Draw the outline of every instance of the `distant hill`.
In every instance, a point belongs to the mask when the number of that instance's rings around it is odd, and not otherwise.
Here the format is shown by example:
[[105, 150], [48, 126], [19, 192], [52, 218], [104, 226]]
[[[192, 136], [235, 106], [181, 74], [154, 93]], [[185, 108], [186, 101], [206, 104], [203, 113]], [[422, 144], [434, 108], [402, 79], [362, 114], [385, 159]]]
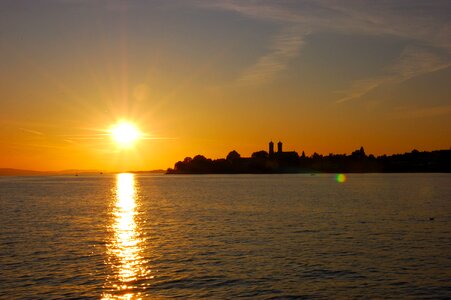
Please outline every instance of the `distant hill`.
[[152, 170], [136, 171], [129, 171], [129, 173], [142, 174], [165, 174], [166, 172], [167, 171], [162, 169], [158, 169], [156, 170]]
[[43, 175], [48, 175], [51, 173], [42, 171], [26, 170], [18, 169], [8, 168], [0, 168], [0, 176], [24, 176]]
[[34, 176], [57, 175], [77, 175], [75, 174], [83, 175], [90, 175], [99, 174], [103, 172], [96, 170], [72, 170], [50, 171], [44, 171], [28, 170], [8, 168], [0, 168], [0, 176]]
[[[97, 175], [105, 173], [105, 174], [114, 173], [118, 172], [105, 172], [97, 170], [84, 170], [72, 169], [57, 171], [44, 171], [28, 170], [9, 168], [0, 168], [0, 176], [40, 176], [63, 175]], [[159, 169], [157, 170], [135, 171], [128, 171], [128, 173], [143, 174], [162, 174], [166, 173], [166, 170]]]

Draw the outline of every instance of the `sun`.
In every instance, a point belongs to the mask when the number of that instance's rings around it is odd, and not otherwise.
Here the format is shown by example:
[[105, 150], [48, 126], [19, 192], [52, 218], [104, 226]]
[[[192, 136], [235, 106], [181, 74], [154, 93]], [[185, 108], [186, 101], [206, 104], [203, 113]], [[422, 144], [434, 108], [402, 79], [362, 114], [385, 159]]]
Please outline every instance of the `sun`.
[[122, 121], [114, 125], [113, 125], [109, 131], [112, 138], [118, 146], [126, 148], [133, 146], [137, 140], [138, 141], [141, 138], [142, 134], [138, 128], [132, 123], [126, 121]]

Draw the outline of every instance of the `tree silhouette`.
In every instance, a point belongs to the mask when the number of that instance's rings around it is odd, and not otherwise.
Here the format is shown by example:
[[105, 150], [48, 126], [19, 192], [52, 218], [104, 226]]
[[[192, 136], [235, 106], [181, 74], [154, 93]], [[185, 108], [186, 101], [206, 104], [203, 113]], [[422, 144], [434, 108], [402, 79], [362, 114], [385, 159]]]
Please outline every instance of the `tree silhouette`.
[[174, 169], [168, 169], [167, 173], [172, 174], [176, 173], [183, 174], [228, 173], [282, 173], [305, 172], [331, 172], [335, 173], [366, 172], [451, 172], [451, 150], [440, 150], [429, 152], [421, 152], [415, 149], [408, 153], [401, 154], [375, 156], [371, 154], [367, 155], [363, 147], [360, 147], [349, 155], [343, 154], [335, 154], [331, 153], [326, 156], [316, 153], [309, 157], [303, 152], [300, 158], [296, 152], [284, 152], [269, 156], [266, 151], [260, 151], [254, 152], [250, 158], [242, 158], [240, 154], [234, 150], [229, 153], [226, 158], [217, 159], [215, 160], [209, 159], [202, 155], [197, 155], [193, 158], [187, 157], [182, 161], [175, 163]]
[[268, 152], [261, 150], [263, 151], [260, 151], [252, 153], [251, 158], [258, 159], [264, 159], [268, 158]]
[[227, 155], [226, 160], [231, 161], [235, 161], [240, 159], [241, 157], [241, 155], [236, 151], [234, 150], [232, 151]]

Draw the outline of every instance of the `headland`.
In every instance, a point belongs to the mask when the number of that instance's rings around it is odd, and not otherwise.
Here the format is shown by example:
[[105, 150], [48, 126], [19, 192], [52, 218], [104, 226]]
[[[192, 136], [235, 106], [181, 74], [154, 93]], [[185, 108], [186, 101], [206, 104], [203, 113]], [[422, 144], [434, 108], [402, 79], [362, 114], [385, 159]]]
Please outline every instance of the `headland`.
[[192, 158], [187, 156], [183, 161], [176, 162], [173, 168], [167, 169], [167, 174], [260, 174], [283, 173], [404, 173], [426, 172], [451, 173], [451, 150], [420, 151], [416, 150], [401, 154], [375, 156], [371, 154], [367, 155], [363, 147], [349, 154], [335, 154], [323, 155], [315, 153], [307, 157], [304, 152], [300, 155], [295, 151], [284, 151], [282, 142], [277, 142], [277, 152], [274, 148], [274, 143], [270, 141], [268, 147], [268, 151], [263, 150], [252, 153], [251, 157], [243, 157], [235, 150], [231, 151], [226, 158], [214, 159], [207, 158], [202, 155], [197, 155]]

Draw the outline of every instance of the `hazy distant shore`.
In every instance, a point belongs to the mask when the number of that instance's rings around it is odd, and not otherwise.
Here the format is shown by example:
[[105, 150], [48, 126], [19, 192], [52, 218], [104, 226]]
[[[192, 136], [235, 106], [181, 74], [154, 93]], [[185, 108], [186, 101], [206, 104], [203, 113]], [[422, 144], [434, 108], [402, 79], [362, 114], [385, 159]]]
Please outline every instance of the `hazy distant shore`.
[[[122, 172], [111, 172], [96, 170], [72, 170], [50, 171], [28, 170], [23, 169], [5, 168], [0, 168], [0, 176], [60, 176], [71, 175], [75, 176], [112, 174], [120, 173]], [[166, 172], [165, 170], [150, 170], [148, 171], [127, 171], [127, 173], [144, 174], [162, 174]]]
[[[299, 156], [296, 151], [286, 152], [270, 152], [262, 151], [254, 152], [251, 157], [242, 157], [237, 151], [231, 151], [226, 158], [214, 159], [207, 158], [202, 155], [197, 155], [192, 158], [187, 156], [183, 161], [175, 163], [174, 168], [153, 170], [139, 170], [135, 171], [129, 170], [125, 173], [146, 174], [276, 174], [299, 173], [451, 173], [451, 150], [420, 151], [414, 150], [409, 153], [377, 156], [367, 155], [362, 147], [349, 155], [343, 154], [335, 154], [323, 155], [315, 153], [308, 157], [303, 153]], [[7, 168], [0, 168], [0, 176], [35, 176], [72, 175], [76, 176], [89, 175], [115, 174], [120, 172], [110, 172], [99, 170], [83, 170], [73, 169], [57, 171], [42, 171]]]

